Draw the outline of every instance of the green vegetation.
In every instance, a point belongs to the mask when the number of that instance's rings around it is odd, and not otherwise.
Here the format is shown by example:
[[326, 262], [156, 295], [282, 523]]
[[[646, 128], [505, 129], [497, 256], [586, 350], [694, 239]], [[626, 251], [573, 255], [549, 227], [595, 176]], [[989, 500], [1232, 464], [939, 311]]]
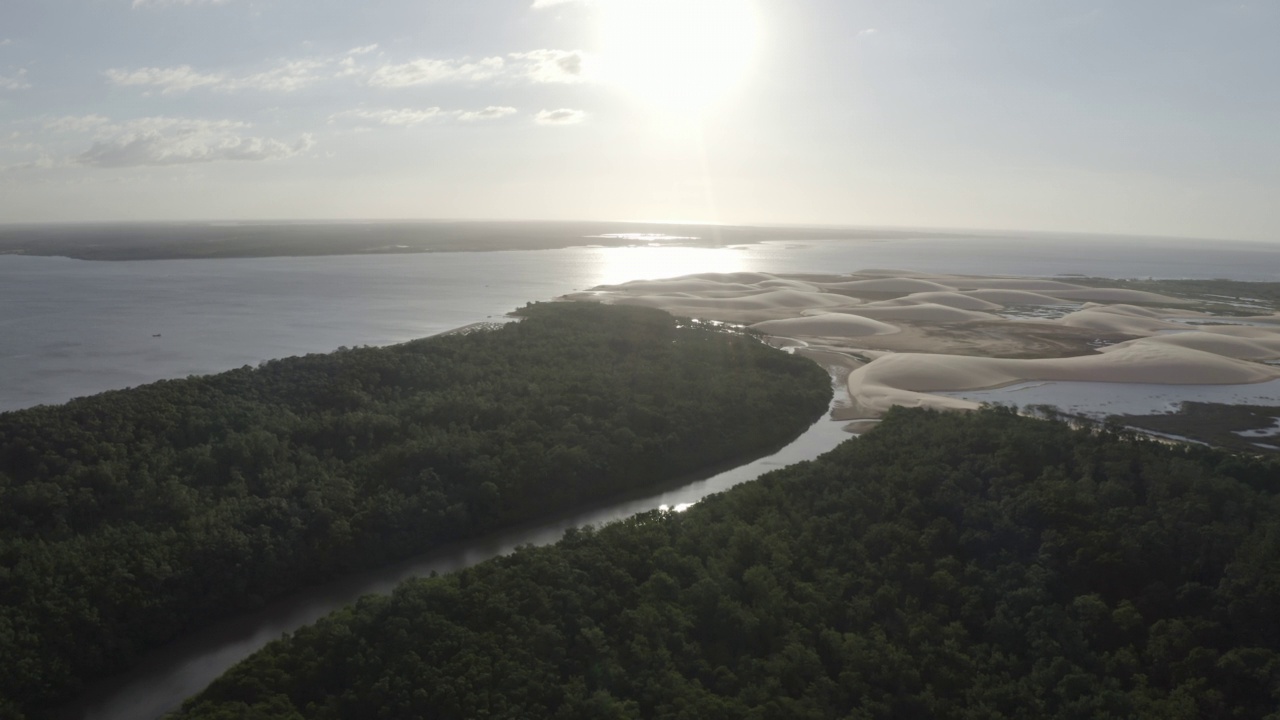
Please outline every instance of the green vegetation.
[[827, 454], [705, 500], [684, 514], [651, 513], [599, 529], [570, 532], [558, 546], [524, 550], [453, 575], [405, 582], [390, 596], [371, 596], [263, 649], [188, 702], [179, 716], [190, 720], [294, 718], [882, 718], [1280, 718], [1280, 463], [1200, 448], [1162, 444], [1108, 431], [1087, 431], [994, 409], [966, 415], [898, 409], [874, 431]]
[[129, 665], [142, 653], [198, 626], [335, 575], [423, 552], [439, 544], [648, 485], [783, 444], [820, 416], [830, 399], [829, 379], [817, 366], [739, 334], [702, 329], [653, 310], [579, 303], [528, 307], [523, 321], [494, 330], [442, 336], [382, 349], [361, 349], [275, 361], [261, 367], [150, 385], [0, 416], [0, 718], [39, 713], [80, 689], [86, 681]]
[[1280, 445], [1280, 437], [1246, 437], [1237, 433], [1244, 431], [1273, 429], [1280, 416], [1280, 407], [1224, 404], [1220, 403], [1183, 402], [1176, 413], [1145, 415], [1113, 415], [1107, 421], [1144, 430], [1183, 437], [1223, 448], [1258, 453], [1277, 453], [1276, 446]]

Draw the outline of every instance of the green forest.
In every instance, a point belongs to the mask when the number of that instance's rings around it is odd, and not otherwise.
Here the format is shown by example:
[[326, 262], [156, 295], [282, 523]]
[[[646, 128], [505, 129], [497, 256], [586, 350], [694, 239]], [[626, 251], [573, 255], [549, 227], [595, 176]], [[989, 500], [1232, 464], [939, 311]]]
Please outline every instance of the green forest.
[[570, 531], [555, 547], [529, 548], [451, 575], [405, 582], [391, 596], [370, 596], [271, 645], [232, 669], [176, 714], [186, 720], [337, 718], [684, 718], [691, 719], [948, 718], [971, 720], [1062, 718], [1280, 718], [1280, 465], [1274, 459], [1154, 442], [1112, 429], [1080, 429], [995, 408], [965, 415], [896, 408], [874, 431], [817, 459], [790, 467], [707, 499], [682, 514], [652, 512], [601, 528]]
[[299, 587], [429, 550], [437, 545], [770, 450], [799, 434], [828, 407], [830, 380], [814, 363], [767, 347], [753, 337], [671, 317], [659, 311], [585, 304], [540, 304], [522, 310], [522, 321], [491, 330], [435, 337], [386, 348], [366, 348], [273, 361], [260, 366], [97, 395], [0, 416], [0, 717], [39, 717], [90, 681], [133, 664], [142, 653], [214, 620], [255, 607]]

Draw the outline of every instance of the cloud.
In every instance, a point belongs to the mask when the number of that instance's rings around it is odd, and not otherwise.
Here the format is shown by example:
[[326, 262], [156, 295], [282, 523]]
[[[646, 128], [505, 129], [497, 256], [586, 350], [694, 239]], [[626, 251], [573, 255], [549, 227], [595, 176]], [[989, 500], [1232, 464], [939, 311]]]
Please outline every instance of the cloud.
[[331, 123], [346, 119], [362, 122], [388, 126], [410, 127], [429, 122], [453, 120], [464, 122], [473, 122], [498, 119], [517, 113], [516, 107], [490, 106], [480, 110], [457, 110], [447, 111], [437, 107], [421, 109], [397, 109], [373, 110], [357, 109], [334, 114], [330, 118]]
[[158, 166], [226, 161], [261, 161], [285, 159], [306, 151], [315, 145], [312, 137], [305, 134], [291, 144], [276, 139], [244, 135], [244, 131], [251, 127], [247, 123], [225, 120], [216, 121], [161, 117], [142, 119], [111, 127], [87, 150], [73, 159], [78, 164], [106, 168]]
[[534, 0], [531, 7], [534, 9], [542, 9], [555, 6], [567, 4], [574, 2], [586, 2], [589, 0]]
[[364, 110], [353, 110], [333, 115], [330, 119], [331, 122], [340, 118], [354, 118], [360, 120], [364, 120], [383, 125], [408, 127], [424, 123], [438, 118], [445, 113], [438, 106], [424, 109], [392, 109], [376, 111]]
[[397, 65], [384, 65], [373, 72], [369, 80], [369, 84], [380, 87], [402, 87], [449, 82], [461, 82], [487, 80], [496, 77], [502, 73], [505, 67], [505, 63], [502, 57], [489, 57], [474, 62], [466, 60], [450, 60], [420, 59]]
[[110, 119], [104, 116], [93, 114], [82, 116], [67, 116], [51, 119], [43, 123], [43, 128], [56, 132], [86, 132], [110, 124]]
[[315, 83], [323, 77], [321, 73], [333, 61], [322, 59], [305, 59], [285, 62], [269, 70], [242, 76], [231, 76], [224, 74], [201, 73], [186, 65], [168, 68], [147, 67], [134, 70], [109, 69], [104, 73], [113, 84], [125, 86], [142, 86], [158, 88], [163, 94], [185, 92], [202, 87], [228, 92], [251, 90], [283, 92], [292, 92]]
[[544, 110], [539, 112], [535, 117], [535, 122], [544, 125], [567, 125], [580, 123], [586, 119], [586, 112], [579, 110], [562, 108], [555, 110]]
[[287, 62], [273, 69], [243, 77], [227, 79], [216, 87], [221, 90], [232, 91], [246, 89], [266, 91], [292, 92], [314, 83], [321, 79], [320, 73], [329, 63], [324, 60], [297, 60]]
[[0, 47], [11, 45], [13, 43], [12, 39], [8, 38], [0, 38]]
[[199, 73], [187, 65], [170, 68], [162, 68], [148, 67], [130, 71], [119, 69], [108, 69], [104, 73], [113, 84], [125, 86], [152, 86], [160, 88], [162, 93], [184, 92], [198, 87], [218, 85], [226, 81], [225, 76]]
[[580, 51], [570, 51], [546, 49], [541, 49], [523, 53], [513, 53], [509, 57], [523, 63], [523, 75], [536, 82], [545, 83], [574, 83], [583, 81], [584, 56]]
[[328, 79], [362, 76], [373, 87], [398, 88], [437, 84], [509, 80], [539, 83], [576, 83], [585, 80], [585, 55], [580, 51], [545, 49], [477, 59], [441, 59], [421, 58], [398, 64], [387, 64], [371, 69], [358, 63], [358, 58], [375, 52], [379, 46], [372, 44], [354, 48], [336, 56], [283, 61], [274, 68], [246, 75], [199, 71], [187, 65], [130, 69], [115, 68], [106, 70], [104, 74], [115, 85], [154, 88], [165, 94], [183, 93], [202, 87], [223, 92], [250, 90], [277, 92], [292, 92]]
[[0, 75], [0, 90], [19, 90], [28, 89], [33, 86], [25, 80], [27, 69], [19, 69], [15, 75], [8, 76]]
[[401, 87], [458, 82], [476, 82], [505, 79], [531, 81], [537, 83], [574, 83], [583, 81], [585, 60], [583, 52], [575, 50], [538, 49], [532, 51], [509, 54], [505, 57], [496, 56], [475, 60], [469, 59], [435, 59], [421, 58], [404, 63], [383, 65], [371, 73], [368, 84], [379, 87]]
[[501, 106], [489, 106], [482, 110], [470, 111], [462, 111], [457, 114], [458, 120], [465, 122], [471, 122], [497, 119], [517, 113], [517, 109], [513, 107]]

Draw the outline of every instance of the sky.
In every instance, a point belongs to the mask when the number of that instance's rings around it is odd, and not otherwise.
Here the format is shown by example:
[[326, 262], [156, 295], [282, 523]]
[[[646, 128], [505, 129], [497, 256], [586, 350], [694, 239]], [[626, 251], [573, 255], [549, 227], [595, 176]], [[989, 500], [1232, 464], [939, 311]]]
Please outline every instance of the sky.
[[0, 222], [275, 219], [575, 219], [1038, 230], [1280, 241], [1280, 2], [1196, 0], [65, 0], [3, 0], [0, 4]]

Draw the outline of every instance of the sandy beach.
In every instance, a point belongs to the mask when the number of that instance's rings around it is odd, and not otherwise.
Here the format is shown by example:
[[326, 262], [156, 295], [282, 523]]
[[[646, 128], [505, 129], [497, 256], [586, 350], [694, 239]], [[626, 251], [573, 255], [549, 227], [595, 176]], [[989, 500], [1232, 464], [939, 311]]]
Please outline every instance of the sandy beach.
[[1034, 381], [1094, 383], [1245, 386], [1280, 379], [1280, 346], [1280, 314], [1228, 314], [1206, 300], [1121, 288], [1093, 287], [1056, 279], [946, 275], [870, 269], [846, 275], [775, 275], [764, 273], [705, 274], [600, 287], [563, 297], [568, 300], [640, 305], [664, 309], [677, 315], [748, 325], [777, 344], [808, 354], [826, 366], [846, 370], [849, 399], [837, 412], [839, 419], [872, 421], [896, 405], [962, 410], [977, 408], [977, 402], [937, 393], [997, 388]]

